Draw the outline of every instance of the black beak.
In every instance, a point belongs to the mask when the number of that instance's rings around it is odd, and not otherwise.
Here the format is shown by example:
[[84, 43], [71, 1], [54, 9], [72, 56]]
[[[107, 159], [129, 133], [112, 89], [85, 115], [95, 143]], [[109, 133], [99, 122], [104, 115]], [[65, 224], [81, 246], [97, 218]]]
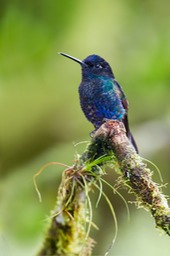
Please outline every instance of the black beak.
[[83, 66], [88, 65], [86, 64], [82, 61], [65, 53], [61, 52], [59, 52], [59, 54], [65, 57], [69, 58], [78, 63], [82, 66], [85, 65]]

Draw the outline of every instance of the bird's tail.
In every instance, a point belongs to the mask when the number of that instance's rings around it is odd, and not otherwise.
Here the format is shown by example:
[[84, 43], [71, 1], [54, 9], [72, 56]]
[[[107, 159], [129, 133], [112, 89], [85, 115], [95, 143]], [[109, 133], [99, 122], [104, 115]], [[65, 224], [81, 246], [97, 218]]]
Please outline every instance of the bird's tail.
[[137, 145], [133, 136], [131, 132], [130, 133], [128, 118], [126, 113], [123, 119], [123, 122], [125, 126], [126, 130], [127, 137], [128, 137], [130, 141], [137, 153], [139, 153], [139, 151]]
[[131, 143], [136, 151], [136, 153], [139, 153], [139, 151], [135, 140], [131, 132], [129, 130], [128, 137], [131, 142]]

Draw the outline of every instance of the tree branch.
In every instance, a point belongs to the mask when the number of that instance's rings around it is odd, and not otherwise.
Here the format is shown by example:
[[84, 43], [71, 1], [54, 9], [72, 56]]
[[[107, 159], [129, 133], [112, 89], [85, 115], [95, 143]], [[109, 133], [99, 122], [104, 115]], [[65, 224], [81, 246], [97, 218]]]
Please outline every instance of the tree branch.
[[40, 256], [51, 255], [75, 255], [87, 256], [91, 255], [93, 247], [95, 243], [89, 236], [90, 226], [92, 222], [91, 210], [91, 205], [88, 194], [95, 185], [99, 178], [104, 174], [103, 169], [105, 164], [112, 163], [113, 169], [118, 165], [120, 170], [121, 184], [129, 188], [130, 192], [135, 194], [138, 205], [142, 206], [146, 209], [150, 211], [155, 220], [156, 226], [160, 228], [170, 235], [170, 209], [168, 205], [166, 197], [162, 193], [160, 187], [152, 179], [152, 172], [143, 161], [143, 160], [136, 152], [127, 137], [123, 123], [118, 121], [110, 120], [102, 125], [95, 133], [90, 143], [84, 153], [76, 161], [75, 165], [64, 171], [62, 181], [58, 192], [57, 203], [55, 208], [52, 214], [50, 227], [48, 231], [42, 248], [38, 255]]

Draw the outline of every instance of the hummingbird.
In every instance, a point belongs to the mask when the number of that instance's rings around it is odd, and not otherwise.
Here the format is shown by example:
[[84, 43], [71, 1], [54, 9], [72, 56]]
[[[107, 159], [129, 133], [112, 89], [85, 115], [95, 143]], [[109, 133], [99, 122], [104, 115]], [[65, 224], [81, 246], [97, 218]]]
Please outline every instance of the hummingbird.
[[79, 86], [79, 93], [80, 103], [82, 110], [87, 118], [94, 126], [96, 131], [106, 120], [110, 119], [115, 120], [119, 120], [123, 122], [126, 130], [126, 134], [137, 153], [138, 153], [138, 149], [136, 143], [132, 134], [130, 131], [128, 119], [128, 102], [122, 88], [117, 81], [110, 66], [108, 62], [101, 57], [95, 54], [90, 55], [83, 60], [82, 61], [65, 53], [60, 52], [61, 55], [73, 60], [81, 65], [82, 73], [82, 80]]

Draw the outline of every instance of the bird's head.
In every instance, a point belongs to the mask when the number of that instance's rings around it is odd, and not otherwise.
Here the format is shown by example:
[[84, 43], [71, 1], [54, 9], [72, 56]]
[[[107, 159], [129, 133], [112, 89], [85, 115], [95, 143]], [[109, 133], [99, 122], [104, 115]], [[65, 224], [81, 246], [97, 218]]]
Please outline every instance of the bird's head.
[[97, 55], [93, 54], [94, 55], [90, 55], [83, 60], [83, 63], [87, 64], [84, 67], [82, 64], [82, 70], [83, 74], [89, 73], [89, 75], [108, 77], [114, 77], [112, 70], [109, 64], [101, 57]]
[[64, 53], [60, 53], [60, 54], [73, 60], [77, 62], [81, 65], [82, 69], [82, 73], [83, 77], [100, 77], [100, 76], [108, 78], [113, 77], [114, 79], [114, 75], [110, 66], [103, 58], [99, 56], [94, 54], [87, 57], [82, 61], [76, 58]]

